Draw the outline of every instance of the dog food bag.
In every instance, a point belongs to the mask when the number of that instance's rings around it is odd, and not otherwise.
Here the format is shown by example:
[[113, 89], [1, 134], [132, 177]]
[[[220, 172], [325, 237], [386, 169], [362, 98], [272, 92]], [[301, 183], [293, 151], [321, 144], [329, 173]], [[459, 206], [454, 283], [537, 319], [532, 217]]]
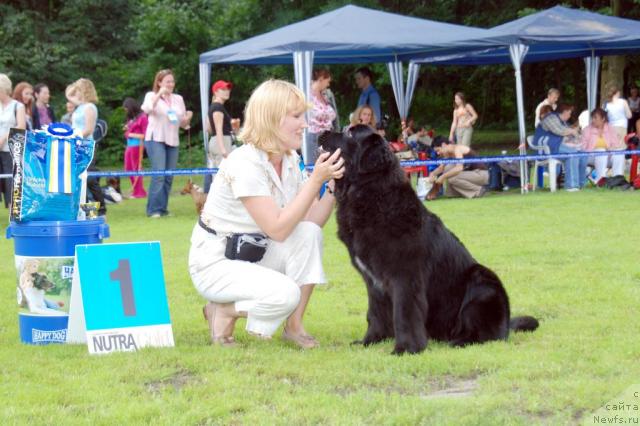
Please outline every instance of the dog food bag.
[[10, 129], [9, 145], [13, 158], [13, 197], [9, 220], [18, 222], [27, 221], [54, 221], [75, 220], [79, 209], [81, 183], [80, 174], [85, 171], [92, 159], [94, 151], [94, 141], [74, 136], [71, 127], [62, 123], [53, 123], [44, 131], [27, 131], [19, 129]]

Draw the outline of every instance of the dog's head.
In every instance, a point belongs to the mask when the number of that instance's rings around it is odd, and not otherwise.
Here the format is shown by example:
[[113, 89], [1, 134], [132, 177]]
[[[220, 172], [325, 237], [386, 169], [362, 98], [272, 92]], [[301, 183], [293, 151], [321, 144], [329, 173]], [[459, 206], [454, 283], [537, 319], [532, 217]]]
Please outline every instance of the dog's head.
[[181, 189], [180, 194], [183, 195], [190, 194], [194, 186], [195, 185], [191, 179], [188, 179], [188, 180], [183, 188]]
[[339, 147], [341, 150], [341, 157], [345, 160], [346, 176], [353, 179], [359, 176], [376, 173], [383, 173], [388, 171], [396, 162], [395, 157], [389, 148], [387, 141], [368, 126], [362, 125], [358, 125], [351, 128], [346, 133], [338, 133], [326, 132], [321, 135], [318, 140], [319, 147], [321, 151], [334, 153]]
[[54, 283], [49, 280], [44, 274], [37, 273], [37, 272], [32, 274], [33, 279], [34, 287], [41, 290], [46, 291], [54, 289], [55, 287]]

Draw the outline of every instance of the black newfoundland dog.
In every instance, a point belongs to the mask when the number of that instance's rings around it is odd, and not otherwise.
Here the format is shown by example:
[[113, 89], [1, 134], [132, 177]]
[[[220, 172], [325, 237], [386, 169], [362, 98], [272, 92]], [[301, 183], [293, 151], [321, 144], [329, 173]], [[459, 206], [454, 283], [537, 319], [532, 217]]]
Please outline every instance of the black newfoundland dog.
[[496, 274], [476, 261], [454, 234], [450, 232], [436, 215], [428, 211], [419, 200], [395, 157], [384, 139], [365, 126], [356, 126], [346, 134], [325, 132], [319, 139], [320, 150], [333, 152], [340, 147], [346, 166], [345, 177], [336, 181], [338, 235], [347, 247], [354, 267], [360, 272], [366, 283], [369, 303], [367, 316], [368, 328], [361, 342], [365, 346], [395, 337], [394, 354], [417, 353], [424, 350], [429, 338], [448, 342], [452, 345], [459, 346], [507, 338], [510, 330], [536, 330], [539, 321], [531, 317], [510, 318], [509, 300], [505, 290]]

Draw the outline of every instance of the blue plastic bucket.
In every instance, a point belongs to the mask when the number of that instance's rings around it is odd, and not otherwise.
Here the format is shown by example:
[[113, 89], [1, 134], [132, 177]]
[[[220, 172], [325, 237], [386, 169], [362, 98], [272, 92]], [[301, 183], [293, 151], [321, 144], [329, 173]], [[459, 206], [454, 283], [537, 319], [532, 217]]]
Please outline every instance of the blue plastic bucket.
[[12, 221], [6, 231], [6, 237], [14, 240], [15, 261], [17, 273], [17, 296], [19, 307], [19, 324], [21, 341], [30, 344], [64, 343], [66, 340], [69, 304], [75, 251], [75, 246], [79, 244], [96, 244], [109, 237], [109, 228], [102, 217], [94, 220], [78, 221], [42, 221], [19, 223]]

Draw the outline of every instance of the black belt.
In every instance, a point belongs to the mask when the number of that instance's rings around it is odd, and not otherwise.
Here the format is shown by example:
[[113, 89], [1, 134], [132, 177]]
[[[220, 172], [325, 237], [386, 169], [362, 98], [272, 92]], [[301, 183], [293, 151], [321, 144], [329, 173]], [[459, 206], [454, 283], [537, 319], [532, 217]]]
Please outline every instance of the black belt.
[[199, 218], [198, 223], [203, 229], [209, 233], [214, 234], [212, 235], [217, 235], [216, 231], [214, 229], [210, 228], [203, 222], [201, 218]]

